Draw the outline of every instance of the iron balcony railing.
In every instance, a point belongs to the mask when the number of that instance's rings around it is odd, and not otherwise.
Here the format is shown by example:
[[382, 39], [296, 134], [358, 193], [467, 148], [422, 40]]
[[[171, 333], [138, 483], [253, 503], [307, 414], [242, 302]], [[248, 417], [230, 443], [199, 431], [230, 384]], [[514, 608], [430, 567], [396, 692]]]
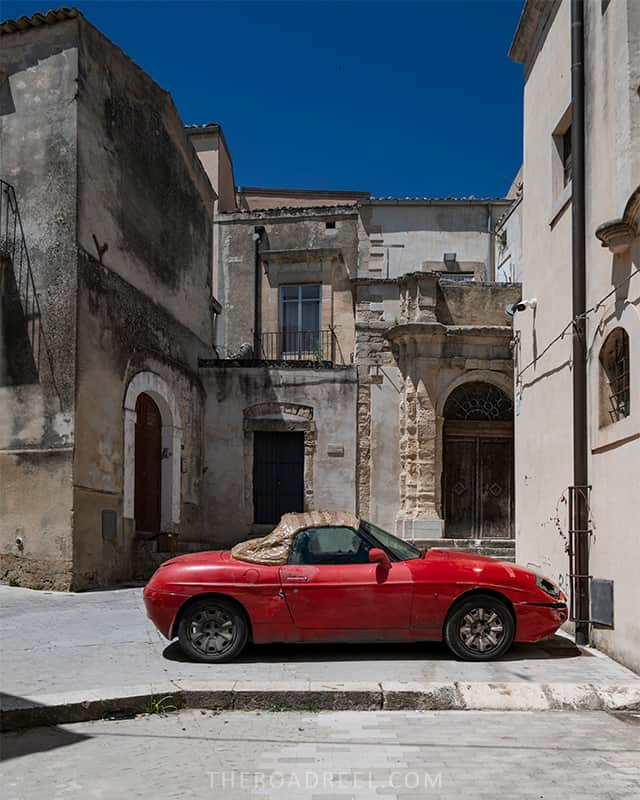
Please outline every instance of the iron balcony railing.
[[[7, 269], [7, 261], [13, 275], [0, 275], [4, 293], [14, 294], [20, 304], [24, 324], [28, 337], [37, 380], [41, 377], [42, 358], [46, 359], [52, 380], [55, 386], [51, 357], [42, 326], [42, 316], [14, 187], [0, 178], [0, 259], [3, 269]], [[1, 336], [5, 331], [0, 331]]]
[[333, 330], [318, 330], [316, 331], [297, 331], [265, 332], [261, 334], [256, 342], [259, 358], [269, 361], [305, 361], [329, 363], [333, 364], [341, 361], [339, 348]]

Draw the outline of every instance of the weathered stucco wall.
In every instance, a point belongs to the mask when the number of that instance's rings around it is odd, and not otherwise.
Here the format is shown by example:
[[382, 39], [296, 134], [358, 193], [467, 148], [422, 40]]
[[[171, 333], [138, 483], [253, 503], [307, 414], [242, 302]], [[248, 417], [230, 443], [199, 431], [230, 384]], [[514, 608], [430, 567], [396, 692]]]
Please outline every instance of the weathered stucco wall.
[[221, 252], [223, 271], [221, 302], [223, 307], [221, 350], [228, 354], [236, 353], [243, 343], [251, 343], [254, 324], [255, 228], [264, 227], [264, 234], [259, 244], [261, 281], [262, 332], [279, 332], [279, 286], [284, 284], [323, 283], [321, 328], [326, 330], [333, 326], [344, 362], [348, 364], [354, 349], [354, 318], [351, 279], [356, 275], [359, 247], [359, 224], [357, 212], [350, 208], [336, 207], [332, 208], [292, 210], [286, 209], [262, 212], [219, 215], [217, 222], [221, 231]]
[[[197, 373], [197, 355], [207, 351], [190, 330], [112, 271], [103, 269], [96, 260], [84, 254], [80, 259], [79, 322], [82, 333], [78, 348], [78, 391], [76, 425], [76, 449], [74, 469], [74, 555], [77, 586], [90, 586], [132, 578], [134, 537], [133, 520], [124, 510], [125, 452], [125, 396], [130, 380], [141, 371], [159, 376], [168, 387], [178, 412], [181, 433], [180, 522], [173, 528], [183, 540], [198, 541], [201, 528], [201, 500], [203, 391]], [[102, 513], [105, 509], [117, 512], [117, 530], [115, 538], [106, 538], [102, 523]]]
[[[265, 420], [273, 420], [296, 425], [309, 423], [315, 434], [315, 444], [307, 455], [312, 458], [313, 484], [304, 488], [313, 492], [310, 508], [355, 511], [355, 485], [356, 437], [355, 426], [357, 381], [354, 367], [341, 370], [245, 368], [220, 366], [200, 370], [207, 396], [205, 419], [205, 456], [203, 532], [202, 541], [217, 547], [227, 546], [256, 533], [253, 522], [252, 465], [253, 452], [252, 433], [247, 424], [247, 410], [259, 404], [268, 404], [261, 413]], [[305, 407], [304, 416], [296, 417], [296, 407]], [[344, 448], [339, 456], [332, 444]]]
[[[361, 206], [363, 223], [369, 238], [369, 251], [363, 259], [359, 272], [361, 277], [397, 277], [410, 272], [435, 270], [473, 273], [478, 280], [492, 280], [494, 276], [488, 275], [489, 248], [494, 249], [494, 244], [489, 234], [492, 223], [509, 206], [509, 201], [493, 201], [487, 204], [473, 201], [460, 202], [432, 201], [373, 200]], [[455, 253], [458, 261], [449, 267], [444, 264], [444, 253]]]
[[[71, 580], [72, 458], [75, 367], [76, 216], [75, 211], [77, 150], [76, 143], [78, 44], [78, 21], [72, 20], [52, 26], [3, 37], [0, 52], [0, 72], [7, 75], [0, 102], [0, 177], [14, 185], [42, 314], [42, 328], [52, 358], [52, 373], [43, 351], [41, 355], [39, 383], [0, 387], [0, 568], [2, 576], [52, 588], [67, 588]], [[7, 346], [16, 346], [6, 330]]]
[[215, 195], [169, 95], [114, 45], [84, 21], [81, 28], [81, 53], [79, 82], [78, 133], [79, 137], [78, 240], [80, 246], [178, 319], [204, 342], [211, 342], [210, 294], [212, 217]]
[[[74, 470], [74, 555], [76, 588], [132, 578], [134, 538], [133, 512], [126, 507], [125, 492], [127, 452], [125, 434], [125, 396], [130, 380], [141, 371], [158, 377], [167, 387], [166, 407], [175, 409], [181, 445], [177, 455], [170, 444], [165, 458], [179, 459], [178, 511], [167, 526], [189, 542], [199, 539], [201, 525], [202, 389], [197, 376], [197, 358], [211, 355], [210, 291], [213, 193], [168, 95], [113, 45], [87, 24], [82, 31], [79, 101], [79, 323], [76, 443]], [[104, 529], [102, 512], [117, 512], [116, 532]]]

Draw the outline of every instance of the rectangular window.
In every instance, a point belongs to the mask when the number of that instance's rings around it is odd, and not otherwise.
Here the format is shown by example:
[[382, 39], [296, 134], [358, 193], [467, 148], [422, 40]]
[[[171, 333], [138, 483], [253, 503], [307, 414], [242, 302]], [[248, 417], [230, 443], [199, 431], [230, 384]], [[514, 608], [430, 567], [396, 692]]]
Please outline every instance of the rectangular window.
[[322, 285], [314, 284], [280, 286], [280, 331], [282, 335], [282, 354], [291, 354], [295, 353], [312, 354], [316, 352], [320, 344], [321, 296]]

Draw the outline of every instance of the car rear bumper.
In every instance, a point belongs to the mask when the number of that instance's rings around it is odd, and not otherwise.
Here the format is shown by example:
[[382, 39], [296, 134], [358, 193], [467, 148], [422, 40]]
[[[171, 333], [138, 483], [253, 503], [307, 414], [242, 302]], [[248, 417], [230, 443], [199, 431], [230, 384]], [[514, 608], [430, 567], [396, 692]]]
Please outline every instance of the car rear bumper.
[[534, 642], [547, 638], [557, 631], [560, 626], [568, 620], [568, 611], [566, 603], [562, 602], [554, 603], [523, 603], [516, 606], [516, 633], [515, 640], [521, 642]]

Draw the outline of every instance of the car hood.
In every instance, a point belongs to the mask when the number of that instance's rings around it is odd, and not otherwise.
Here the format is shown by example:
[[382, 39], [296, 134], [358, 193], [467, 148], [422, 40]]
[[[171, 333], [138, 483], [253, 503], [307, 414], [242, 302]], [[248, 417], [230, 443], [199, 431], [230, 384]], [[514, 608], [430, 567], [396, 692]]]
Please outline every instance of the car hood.
[[471, 552], [440, 548], [431, 548], [425, 553], [424, 561], [428, 563], [441, 562], [465, 572], [470, 571], [488, 573], [497, 576], [501, 574], [511, 579], [522, 579], [535, 581], [535, 572], [519, 565], [488, 556], [479, 555]]

